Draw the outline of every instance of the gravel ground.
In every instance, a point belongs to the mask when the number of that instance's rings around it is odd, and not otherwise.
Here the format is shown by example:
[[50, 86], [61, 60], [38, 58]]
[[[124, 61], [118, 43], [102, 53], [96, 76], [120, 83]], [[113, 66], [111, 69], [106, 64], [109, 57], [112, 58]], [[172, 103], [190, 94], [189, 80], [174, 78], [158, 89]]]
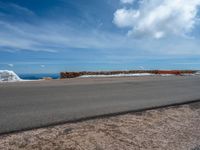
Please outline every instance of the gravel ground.
[[77, 123], [68, 124], [28, 131], [20, 133], [0, 136], [0, 150], [30, 150], [34, 149], [43, 150], [64, 150], [68, 149], [83, 150], [98, 150], [107, 149], [116, 150], [120, 149], [125, 150], [145, 150], [157, 149], [176, 150], [200, 150], [200, 102], [187, 105], [157, 109], [142, 112], [132, 113], [111, 117], [90, 120]]

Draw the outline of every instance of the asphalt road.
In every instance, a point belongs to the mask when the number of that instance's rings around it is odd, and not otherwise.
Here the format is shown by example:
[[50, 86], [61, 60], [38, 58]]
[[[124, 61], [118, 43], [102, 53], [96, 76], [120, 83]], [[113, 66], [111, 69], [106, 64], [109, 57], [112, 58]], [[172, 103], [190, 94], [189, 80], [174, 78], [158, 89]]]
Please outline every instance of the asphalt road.
[[200, 100], [200, 77], [187, 76], [183, 77], [132, 77], [110, 78], [75, 79], [65, 80], [24, 82], [20, 83], [0, 83], [0, 134], [22, 130], [57, 124], [80, 119], [108, 114], [118, 113], [143, 109], [160, 106], [175, 104], [189, 101]]

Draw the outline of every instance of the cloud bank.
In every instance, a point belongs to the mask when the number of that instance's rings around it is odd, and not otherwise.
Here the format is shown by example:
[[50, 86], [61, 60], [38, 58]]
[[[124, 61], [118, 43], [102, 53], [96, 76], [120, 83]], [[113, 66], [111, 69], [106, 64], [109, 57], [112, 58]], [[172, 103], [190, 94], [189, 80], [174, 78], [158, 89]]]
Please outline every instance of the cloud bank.
[[[130, 37], [124, 35], [124, 33], [119, 30], [114, 29], [112, 21], [113, 13], [116, 9], [116, 6], [110, 14], [105, 13], [105, 17], [109, 18], [106, 22], [104, 19], [102, 28], [97, 27], [95, 23], [89, 21], [96, 20], [91, 16], [86, 16], [87, 19], [83, 19], [85, 23], [81, 24], [82, 20], [77, 21], [65, 19], [65, 14], [60, 18], [45, 17], [38, 16], [34, 10], [15, 4], [0, 2], [0, 8], [8, 11], [0, 11], [0, 51], [14, 52], [23, 51], [30, 51], [38, 53], [40, 52], [61, 53], [69, 51], [73, 54], [77, 53], [76, 49], [96, 51], [100, 51], [105, 57], [109, 57], [109, 55], [113, 55], [119, 51], [125, 51], [121, 54], [129, 55], [129, 51], [132, 55], [146, 55], [149, 53], [154, 55], [157, 54], [164, 55], [162, 54], [177, 55], [195, 55], [200, 54], [199, 47], [199, 38], [193, 39], [175, 37], [165, 38], [161, 40], [156, 40], [152, 38], [133, 38], [130, 36], [161, 38], [168, 35], [168, 34], [185, 35], [193, 29], [198, 21], [197, 14], [199, 3], [200, 0], [176, 0], [172, 1], [162, 0], [141, 0], [139, 1], [123, 0], [123, 3], [119, 4], [117, 7], [124, 5], [124, 8], [118, 9], [115, 13], [114, 22], [119, 28], [128, 28]], [[123, 56], [120, 54], [115, 56], [119, 58]], [[10, 61], [5, 64], [11, 63]]]
[[[51, 52], [55, 53], [56, 52], [64, 51], [68, 49], [97, 49], [114, 48], [123, 47], [124, 43], [123, 44], [124, 35], [119, 35], [116, 33], [114, 33], [103, 31], [92, 23], [91, 24], [90, 20], [95, 20], [89, 16], [84, 21], [86, 25], [69, 20], [61, 19], [57, 19], [49, 17], [42, 17], [37, 15], [34, 11], [22, 6], [16, 4], [10, 3], [6, 3], [0, 2], [0, 51], [4, 51], [13, 52], [18, 51]], [[114, 44], [109, 41], [120, 41]], [[63, 14], [63, 18], [67, 14]], [[109, 19], [109, 23], [113, 24], [112, 23]]]
[[[132, 35], [136, 37], [152, 37], [158, 39], [170, 35], [181, 36], [185, 36], [193, 30], [195, 26], [198, 22], [198, 9], [200, 5], [200, 0], [139, 0], [137, 9], [129, 8], [122, 8], [115, 11], [113, 21], [116, 26], [120, 28], [129, 28], [128, 35]], [[121, 1], [127, 2], [130, 0], [122, 0]]]

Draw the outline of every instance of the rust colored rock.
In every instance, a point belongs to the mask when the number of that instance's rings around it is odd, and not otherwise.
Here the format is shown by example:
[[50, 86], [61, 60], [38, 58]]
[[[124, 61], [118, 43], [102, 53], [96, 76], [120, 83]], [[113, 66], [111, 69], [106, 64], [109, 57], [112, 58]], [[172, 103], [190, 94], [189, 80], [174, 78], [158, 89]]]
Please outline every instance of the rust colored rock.
[[172, 74], [176, 75], [187, 74], [192, 74], [196, 72], [197, 71], [189, 70], [129, 70], [127, 71], [107, 71], [91, 72], [85, 72], [87, 71], [79, 72], [61, 72], [60, 75], [61, 79], [70, 78], [74, 78], [79, 77], [83, 75], [111, 75], [122, 74], [126, 74], [143, 73], [160, 74]]

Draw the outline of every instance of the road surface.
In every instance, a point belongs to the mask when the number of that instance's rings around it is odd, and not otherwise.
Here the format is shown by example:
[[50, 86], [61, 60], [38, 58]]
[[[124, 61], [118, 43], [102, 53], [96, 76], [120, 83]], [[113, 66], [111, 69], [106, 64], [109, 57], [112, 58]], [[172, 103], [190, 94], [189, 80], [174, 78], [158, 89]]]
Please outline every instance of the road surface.
[[0, 83], [0, 134], [10, 133], [11, 132], [35, 128], [51, 125], [68, 122], [85, 118], [131, 111], [155, 107], [187, 102], [190, 101], [200, 100], [200, 76], [180, 76], [178, 77], [173, 76], [169, 77], [129, 77], [107, 78], [76, 79], [63, 80], [43, 81], [24, 82], [16, 83]]

